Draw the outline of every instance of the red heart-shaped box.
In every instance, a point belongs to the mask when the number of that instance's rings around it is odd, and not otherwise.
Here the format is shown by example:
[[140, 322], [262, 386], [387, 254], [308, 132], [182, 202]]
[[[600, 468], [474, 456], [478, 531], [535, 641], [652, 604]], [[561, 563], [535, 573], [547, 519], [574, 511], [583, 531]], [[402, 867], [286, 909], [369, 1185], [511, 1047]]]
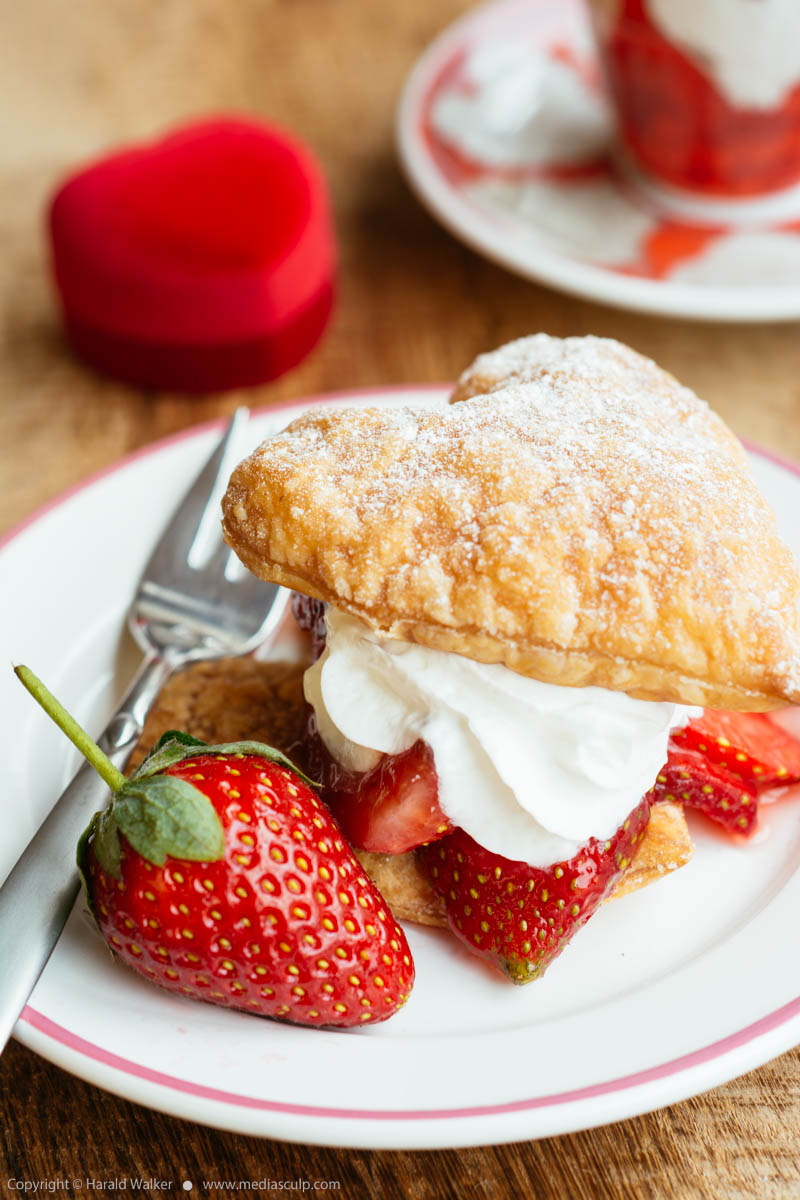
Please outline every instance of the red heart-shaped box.
[[50, 220], [54, 269], [69, 337], [79, 353], [96, 368], [146, 387], [202, 392], [256, 384], [274, 378], [300, 361], [319, 339], [331, 311], [335, 270], [335, 242], [324, 175], [309, 149], [284, 131], [250, 119], [225, 117], [187, 126], [156, 142], [123, 150], [99, 161], [66, 180], [52, 200]]

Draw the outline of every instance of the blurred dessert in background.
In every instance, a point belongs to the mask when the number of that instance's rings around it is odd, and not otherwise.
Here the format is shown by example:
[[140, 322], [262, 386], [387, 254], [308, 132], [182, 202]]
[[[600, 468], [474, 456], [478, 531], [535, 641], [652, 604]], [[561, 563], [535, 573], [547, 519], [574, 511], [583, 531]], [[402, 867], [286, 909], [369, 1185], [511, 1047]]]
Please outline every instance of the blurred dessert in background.
[[800, 7], [795, 0], [626, 0], [589, 0], [615, 107], [622, 150], [638, 168], [668, 185], [712, 196], [755, 197], [785, 188], [800, 180]]

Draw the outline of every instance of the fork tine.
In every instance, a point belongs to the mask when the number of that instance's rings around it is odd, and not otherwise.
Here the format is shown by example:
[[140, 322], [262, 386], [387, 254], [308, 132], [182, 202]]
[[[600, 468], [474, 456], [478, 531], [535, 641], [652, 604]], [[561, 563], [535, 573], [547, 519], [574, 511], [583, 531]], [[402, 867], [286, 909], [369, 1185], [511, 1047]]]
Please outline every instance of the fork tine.
[[169, 531], [169, 538], [160, 540], [142, 575], [143, 579], [159, 574], [163, 563], [174, 568], [177, 563], [208, 558], [202, 552], [202, 542], [211, 540], [210, 534], [216, 535], [219, 523], [219, 507], [228, 476], [227, 463], [229, 452], [243, 427], [249, 419], [249, 409], [241, 405], [235, 412], [223, 436], [215, 448], [205, 466], [177, 506], [166, 526]]
[[235, 451], [234, 444], [242, 424], [249, 416], [247, 409], [240, 409], [166, 528], [143, 573], [129, 613], [129, 627], [144, 650], [162, 655], [167, 650], [185, 662], [195, 658], [211, 658], [223, 653], [244, 654], [275, 631], [284, 611], [287, 593], [275, 585], [229, 572], [231, 551], [222, 540], [220, 525], [220, 504]]
[[291, 592], [274, 583], [269, 583], [249, 574], [236, 584], [237, 594], [243, 606], [258, 606], [266, 615], [260, 631], [261, 640], [266, 641], [270, 638], [280, 624], [286, 610]]
[[[202, 563], [202, 571], [212, 577], [216, 577], [231, 583], [231, 578], [227, 568], [233, 552], [226, 542], [218, 536], [212, 552], [208, 558]], [[219, 535], [219, 519], [217, 519], [217, 532]], [[190, 556], [190, 565], [194, 565]]]

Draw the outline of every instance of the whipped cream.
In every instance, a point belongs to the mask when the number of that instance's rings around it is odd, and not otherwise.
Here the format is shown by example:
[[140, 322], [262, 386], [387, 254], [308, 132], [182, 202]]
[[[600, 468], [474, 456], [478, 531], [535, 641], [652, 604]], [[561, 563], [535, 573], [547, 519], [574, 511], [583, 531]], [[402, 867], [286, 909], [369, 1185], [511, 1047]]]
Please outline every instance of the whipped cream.
[[664, 36], [694, 60], [700, 70], [712, 79], [732, 106], [765, 110], [779, 107], [800, 80], [800, 5], [796, 0], [688, 0], [647, 0], [651, 18]]
[[667, 703], [637, 700], [621, 693], [593, 687], [573, 688], [556, 686], [524, 677], [501, 665], [481, 664], [465, 657], [382, 636], [357, 618], [329, 607], [327, 649], [304, 676], [305, 697], [315, 710], [319, 732], [330, 753], [348, 769], [363, 771], [374, 766], [382, 754], [399, 754], [421, 738], [432, 747], [439, 785], [439, 803], [451, 822], [492, 853], [540, 867], [571, 857], [590, 838], [610, 838], [649, 789], [666, 760], [669, 731], [701, 711]]
[[[609, 112], [601, 96], [589, 89], [573, 66], [543, 52], [537, 53], [529, 41], [481, 40], [467, 54], [462, 68], [463, 80], [438, 90], [432, 105], [431, 122], [441, 140], [483, 165], [498, 168], [544, 164], [582, 162], [605, 153], [610, 132]], [[586, 36], [576, 30], [576, 40]], [[584, 52], [589, 53], [588, 38]]]

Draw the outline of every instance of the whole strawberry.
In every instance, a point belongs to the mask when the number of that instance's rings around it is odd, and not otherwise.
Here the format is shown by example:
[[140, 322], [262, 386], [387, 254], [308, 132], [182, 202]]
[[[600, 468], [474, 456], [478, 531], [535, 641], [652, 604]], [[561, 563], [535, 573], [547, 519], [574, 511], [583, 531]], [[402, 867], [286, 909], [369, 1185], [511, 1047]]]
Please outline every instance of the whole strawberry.
[[255, 741], [209, 747], [183, 733], [167, 733], [130, 780], [113, 780], [111, 804], [94, 817], [77, 850], [91, 908], [106, 940], [118, 958], [158, 985], [185, 995], [258, 1014], [311, 1025], [355, 1026], [386, 1020], [406, 1001], [414, 979], [414, 967], [404, 934], [307, 781], [280, 752]]
[[541, 975], [608, 894], [628, 864], [647, 828], [651, 803], [646, 797], [611, 838], [603, 843], [593, 838], [569, 860], [540, 869], [498, 856], [481, 847], [461, 829], [417, 851], [418, 861], [444, 905], [451, 930], [475, 953], [495, 964], [517, 984], [528, 983]]

